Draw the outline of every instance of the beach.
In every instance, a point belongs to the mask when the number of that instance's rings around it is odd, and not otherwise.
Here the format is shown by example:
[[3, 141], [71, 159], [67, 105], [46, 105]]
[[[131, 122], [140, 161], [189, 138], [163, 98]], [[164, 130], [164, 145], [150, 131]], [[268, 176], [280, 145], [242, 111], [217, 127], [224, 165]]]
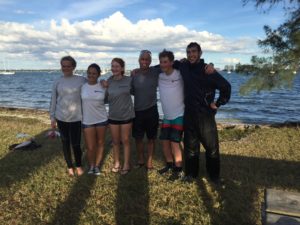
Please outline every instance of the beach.
[[[1, 209], [0, 220], [2, 224], [144, 224], [148, 225], [165, 224], [261, 224], [261, 206], [264, 201], [263, 195], [265, 188], [271, 188], [300, 192], [300, 133], [299, 124], [255, 125], [227, 124], [219, 125], [221, 161], [221, 175], [224, 182], [223, 186], [214, 186], [206, 176], [204, 152], [202, 147], [200, 163], [200, 177], [196, 182], [189, 184], [168, 181], [166, 177], [159, 175], [155, 170], [147, 172], [144, 168], [132, 170], [127, 176], [116, 175], [110, 172], [112, 161], [109, 132], [107, 133], [105, 149], [105, 159], [101, 169], [101, 175], [97, 177], [86, 174], [78, 178], [71, 178], [67, 176], [59, 139], [48, 139], [45, 135], [49, 128], [49, 117], [47, 111], [24, 109], [0, 108], [0, 120], [2, 125], [0, 129], [1, 140], [0, 151], [0, 205]], [[20, 133], [27, 134], [43, 147], [32, 151], [9, 151], [8, 147], [12, 144], [24, 141], [29, 137], [19, 138], [15, 136]], [[157, 142], [154, 163], [156, 170], [164, 165], [161, 145]], [[132, 140], [132, 163], [135, 163], [135, 149]]]

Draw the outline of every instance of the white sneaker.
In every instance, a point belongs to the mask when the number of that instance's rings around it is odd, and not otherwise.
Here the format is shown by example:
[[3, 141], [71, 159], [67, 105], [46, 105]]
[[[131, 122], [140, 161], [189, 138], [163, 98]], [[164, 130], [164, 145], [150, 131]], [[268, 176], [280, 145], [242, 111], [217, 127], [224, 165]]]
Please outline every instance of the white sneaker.
[[98, 167], [95, 167], [94, 170], [94, 175], [99, 176], [100, 175], [100, 171]]
[[93, 167], [89, 167], [91, 168], [89, 169], [88, 174], [93, 174], [94, 172], [94, 168]]

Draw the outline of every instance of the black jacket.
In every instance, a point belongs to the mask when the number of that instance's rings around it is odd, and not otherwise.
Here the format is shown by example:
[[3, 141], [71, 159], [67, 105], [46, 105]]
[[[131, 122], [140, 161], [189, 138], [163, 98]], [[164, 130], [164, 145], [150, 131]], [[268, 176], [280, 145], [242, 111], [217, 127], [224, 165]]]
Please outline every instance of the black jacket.
[[215, 113], [215, 110], [211, 109], [210, 104], [214, 102], [215, 96], [215, 91], [219, 89], [219, 96], [216, 102], [217, 107], [225, 104], [229, 101], [231, 93], [231, 86], [229, 82], [218, 73], [216, 72], [212, 74], [205, 74], [205, 66], [204, 61], [201, 59], [199, 63], [193, 64], [189, 62], [184, 62], [174, 61], [174, 68], [179, 69], [183, 78], [184, 83], [185, 103], [185, 109], [188, 111], [194, 111], [208, 113]]

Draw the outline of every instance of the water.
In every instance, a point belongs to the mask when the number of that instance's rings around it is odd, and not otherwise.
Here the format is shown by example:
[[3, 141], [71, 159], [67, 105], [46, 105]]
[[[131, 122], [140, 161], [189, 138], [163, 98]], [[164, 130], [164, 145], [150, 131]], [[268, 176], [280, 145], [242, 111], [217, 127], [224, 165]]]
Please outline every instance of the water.
[[[270, 92], [252, 93], [246, 96], [239, 96], [239, 87], [249, 78], [232, 73], [228, 75], [224, 73], [223, 76], [231, 82], [232, 86], [232, 96], [230, 102], [226, 105], [221, 107], [218, 112], [216, 117], [219, 122], [265, 123], [279, 123], [289, 121], [300, 121], [300, 76], [298, 75], [295, 80], [293, 89], [278, 89]], [[24, 108], [31, 108], [48, 110], [49, 108], [51, 92], [53, 81], [59, 77], [61, 73], [55, 72], [18, 72], [14, 75], [0, 75], [0, 106]], [[158, 102], [160, 114], [162, 114], [159, 102]]]

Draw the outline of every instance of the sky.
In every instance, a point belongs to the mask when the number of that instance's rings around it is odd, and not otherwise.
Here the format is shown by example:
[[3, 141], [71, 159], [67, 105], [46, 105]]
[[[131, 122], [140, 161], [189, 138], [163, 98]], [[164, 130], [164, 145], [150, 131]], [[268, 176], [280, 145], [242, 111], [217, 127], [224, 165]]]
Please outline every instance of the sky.
[[225, 65], [245, 64], [250, 62], [251, 56], [263, 54], [261, 49], [257, 47], [257, 40], [265, 37], [263, 26], [268, 25], [275, 28], [285, 20], [286, 16], [280, 5], [274, 7], [268, 12], [264, 14], [265, 8], [255, 8], [254, 4], [250, 3], [244, 6], [242, 0], [229, 0], [225, 1], [209, 0], [191, 0], [187, 1], [179, 0], [162, 1], [156, 0], [149, 1], [143, 0], [55, 0], [48, 1], [34, 0], [0, 0], [0, 69], [4, 67], [14, 69], [59, 69], [59, 59], [66, 55], [72, 55], [77, 61], [79, 69], [86, 69], [89, 64], [96, 62], [103, 68], [110, 68], [111, 58], [120, 57], [126, 61], [126, 69], [138, 68], [138, 58], [140, 50], [147, 49], [152, 51], [153, 65], [158, 63], [158, 53], [164, 49], [173, 51], [176, 58], [180, 59], [186, 56], [185, 49], [190, 42], [199, 42], [203, 51], [202, 57], [207, 63], [213, 62], [217, 68], [223, 69]]

